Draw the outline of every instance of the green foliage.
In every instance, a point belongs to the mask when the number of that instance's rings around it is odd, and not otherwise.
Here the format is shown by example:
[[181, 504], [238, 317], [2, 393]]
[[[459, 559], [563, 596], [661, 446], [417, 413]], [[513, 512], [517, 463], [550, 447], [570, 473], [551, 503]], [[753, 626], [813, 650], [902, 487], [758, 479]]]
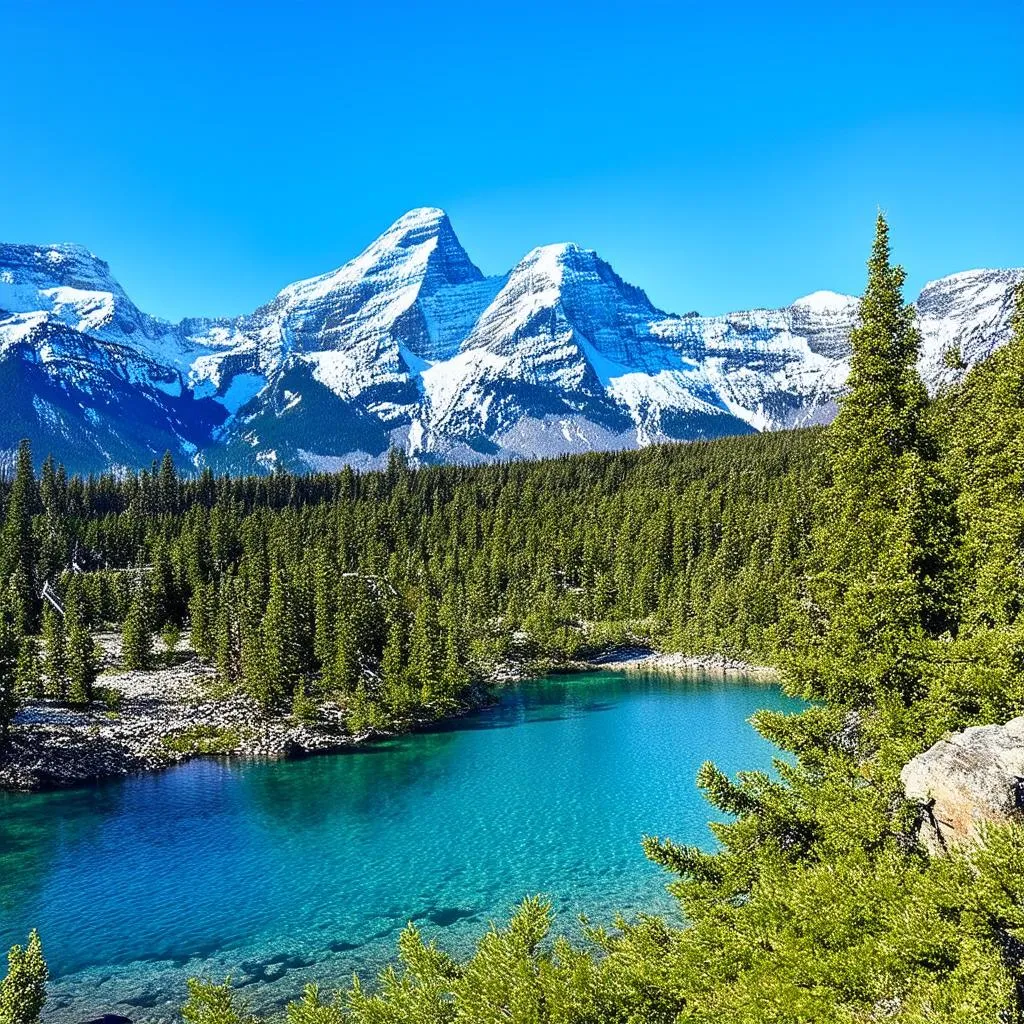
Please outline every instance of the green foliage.
[[50, 696], [60, 699], [67, 699], [67, 646], [66, 633], [63, 618], [47, 604], [43, 612], [43, 634], [44, 666], [47, 679], [47, 691]]
[[68, 683], [67, 698], [70, 703], [79, 706], [87, 705], [93, 699], [95, 683], [101, 668], [100, 653], [90, 631], [88, 622], [83, 612], [81, 596], [70, 594], [66, 604], [67, 612], [64, 623], [66, 638], [66, 670]]
[[188, 982], [188, 1002], [182, 1007], [181, 1016], [186, 1024], [254, 1024], [255, 1020], [247, 1011], [231, 990], [230, 981], [220, 984], [193, 979]]
[[0, 581], [12, 588], [12, 596], [28, 619], [19, 625], [23, 632], [29, 632], [35, 625], [38, 608], [37, 601], [36, 542], [33, 530], [33, 517], [39, 510], [40, 501], [38, 488], [33, 468], [31, 449], [28, 440], [22, 440], [17, 453], [14, 478], [6, 498], [6, 509], [0, 539]]
[[150, 599], [144, 586], [137, 584], [122, 629], [122, 643], [121, 654], [124, 667], [128, 669], [145, 669], [151, 667], [153, 652], [153, 631]]
[[287, 1024], [346, 1024], [347, 1019], [343, 1011], [341, 994], [337, 994], [327, 1003], [322, 1001], [319, 988], [311, 984], [306, 987], [301, 1001], [290, 1003], [287, 1009]]
[[168, 750], [178, 753], [193, 755], [221, 755], [235, 753], [241, 745], [241, 736], [237, 728], [211, 725], [197, 725], [160, 738], [161, 742]]
[[49, 974], [38, 934], [33, 930], [26, 947], [16, 945], [8, 952], [8, 970], [6, 976], [0, 983], [0, 1024], [39, 1024], [46, 999], [46, 986]]
[[164, 651], [168, 661], [172, 661], [181, 639], [181, 629], [180, 625], [172, 621], [168, 621], [161, 631], [161, 640], [164, 646]]
[[818, 495], [807, 603], [807, 631], [791, 667], [807, 695], [859, 707], [875, 702], [884, 694], [908, 703], [921, 694], [920, 662], [926, 655], [926, 643], [949, 629], [952, 614], [949, 580], [949, 496], [942, 485], [933, 441], [924, 424], [927, 396], [916, 367], [920, 341], [914, 323], [914, 309], [902, 302], [903, 269], [890, 264], [887, 224], [880, 214], [858, 326], [852, 333], [849, 389], [827, 434], [825, 479]]
[[7, 614], [0, 611], [0, 741], [4, 741], [8, 738], [10, 726], [19, 705], [18, 684], [18, 656], [19, 644], [14, 625]]

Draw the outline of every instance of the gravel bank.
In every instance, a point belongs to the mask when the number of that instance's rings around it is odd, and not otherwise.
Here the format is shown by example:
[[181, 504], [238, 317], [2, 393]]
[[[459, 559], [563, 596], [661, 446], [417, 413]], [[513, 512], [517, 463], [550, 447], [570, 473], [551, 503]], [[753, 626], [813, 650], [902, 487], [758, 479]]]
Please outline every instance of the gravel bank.
[[28, 702], [16, 716], [7, 748], [0, 750], [0, 789], [37, 790], [69, 786], [103, 778], [162, 768], [199, 754], [188, 741], [200, 732], [216, 738], [219, 753], [255, 758], [277, 758], [350, 746], [371, 737], [346, 734], [341, 707], [325, 705], [316, 724], [303, 724], [288, 716], [265, 717], [252, 699], [244, 695], [216, 696], [214, 672], [185, 649], [178, 649], [174, 664], [146, 671], [117, 671], [120, 639], [115, 634], [97, 636], [109, 670], [99, 678], [98, 685], [119, 694], [115, 711], [108, 703], [95, 702], [87, 709], [73, 710], [46, 699]]

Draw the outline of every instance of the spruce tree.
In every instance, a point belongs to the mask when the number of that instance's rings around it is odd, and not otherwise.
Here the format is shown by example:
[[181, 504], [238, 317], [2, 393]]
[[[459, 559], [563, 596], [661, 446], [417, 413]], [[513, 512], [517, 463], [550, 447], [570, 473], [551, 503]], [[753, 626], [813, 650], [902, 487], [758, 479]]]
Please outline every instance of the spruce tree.
[[92, 701], [95, 682], [100, 672], [100, 654], [77, 601], [69, 604], [67, 617], [65, 621], [67, 640], [67, 660], [68, 700], [75, 705], [84, 706]]
[[282, 570], [275, 568], [271, 574], [270, 593], [262, 623], [262, 654], [259, 674], [260, 700], [266, 710], [291, 697], [302, 676], [303, 660], [298, 628], [294, 594]]
[[18, 707], [18, 688], [17, 659], [19, 643], [13, 623], [7, 615], [0, 612], [0, 741], [6, 741], [9, 735], [10, 726]]
[[0, 535], [0, 580], [17, 580], [17, 600], [22, 604], [29, 618], [26, 632], [36, 626], [37, 601], [36, 546], [33, 535], [32, 518], [38, 507], [38, 492], [32, 462], [31, 446], [28, 440], [21, 440], [16, 458], [15, 475], [8, 497], [3, 529]]
[[934, 447], [922, 419], [929, 400], [916, 366], [920, 344], [913, 308], [902, 301], [903, 268], [891, 264], [888, 225], [879, 213], [858, 326], [852, 331], [849, 386], [827, 435], [827, 484], [819, 496], [813, 541], [815, 570], [808, 593], [810, 658], [793, 667], [807, 694], [857, 706], [891, 695], [908, 702], [918, 691], [923, 643], [946, 627], [948, 569], [943, 541], [948, 522], [934, 461]]
[[151, 665], [153, 653], [153, 631], [148, 593], [144, 584], [140, 581], [136, 586], [128, 611], [122, 626], [122, 661], [125, 668], [136, 670], [148, 669]]
[[356, 634], [349, 609], [345, 607], [339, 607], [336, 614], [334, 634], [334, 649], [330, 675], [332, 685], [345, 692], [350, 692], [358, 680], [360, 671]]
[[441, 675], [440, 666], [442, 653], [440, 647], [437, 619], [436, 601], [426, 592], [420, 599], [415, 609], [409, 656], [409, 669], [411, 677], [420, 688], [420, 700], [424, 703], [428, 703], [436, 693]]
[[212, 586], [196, 581], [193, 585], [193, 590], [188, 604], [191, 647], [203, 660], [209, 662], [214, 659], [216, 652], [216, 643], [214, 625], [210, 611]]
[[49, 975], [38, 933], [33, 930], [26, 947], [13, 946], [8, 953], [8, 973], [0, 984], [0, 1024], [38, 1024], [46, 1001], [46, 986]]
[[38, 641], [34, 636], [22, 635], [18, 650], [16, 672], [18, 689], [20, 693], [38, 699], [42, 698], [45, 693], [42, 663], [40, 658]]
[[67, 642], [63, 619], [59, 613], [49, 605], [45, 605], [43, 616], [43, 634], [44, 666], [47, 679], [47, 691], [50, 696], [63, 700], [67, 698]]

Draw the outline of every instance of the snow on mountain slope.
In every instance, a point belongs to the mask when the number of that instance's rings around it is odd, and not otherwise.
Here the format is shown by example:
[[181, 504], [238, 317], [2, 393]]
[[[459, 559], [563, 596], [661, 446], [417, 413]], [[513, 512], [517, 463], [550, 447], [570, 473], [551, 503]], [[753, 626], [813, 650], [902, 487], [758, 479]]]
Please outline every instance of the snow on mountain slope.
[[569, 243], [534, 248], [511, 272], [504, 286], [477, 321], [457, 356], [424, 372], [423, 429], [415, 434], [423, 452], [443, 455], [454, 444], [485, 451], [494, 444], [498, 455], [521, 455], [533, 449], [542, 454], [586, 450], [595, 447], [620, 447], [667, 439], [700, 437], [749, 429], [729, 412], [698, 365], [665, 343], [654, 328], [665, 318], [639, 289], [627, 284], [593, 252]]
[[[133, 305], [104, 262], [78, 245], [0, 245], [0, 380], [14, 413], [0, 424], [0, 461], [21, 436], [31, 436], [38, 451], [54, 450], [72, 469], [147, 463], [167, 446], [185, 459], [227, 470], [380, 465], [393, 444], [423, 461], [473, 461], [631, 446], [828, 421], [847, 377], [848, 336], [858, 317], [856, 297], [817, 291], [783, 309], [745, 311], [718, 317], [678, 316], [657, 309], [641, 289], [625, 282], [594, 252], [569, 243], [534, 248], [506, 275], [486, 278], [467, 256], [443, 210], [423, 208], [405, 214], [357, 257], [332, 272], [289, 285], [253, 313], [230, 319], [189, 319], [174, 325], [147, 315]], [[923, 345], [921, 368], [931, 388], [939, 388], [1009, 338], [1014, 289], [1024, 270], [978, 270], [930, 282], [917, 302]]]
[[952, 382], [970, 367], [1010, 339], [1015, 287], [1024, 281], [1024, 269], [1011, 270], [972, 270], [948, 276], [926, 284], [917, 301], [918, 323], [922, 338], [921, 371], [932, 391]]

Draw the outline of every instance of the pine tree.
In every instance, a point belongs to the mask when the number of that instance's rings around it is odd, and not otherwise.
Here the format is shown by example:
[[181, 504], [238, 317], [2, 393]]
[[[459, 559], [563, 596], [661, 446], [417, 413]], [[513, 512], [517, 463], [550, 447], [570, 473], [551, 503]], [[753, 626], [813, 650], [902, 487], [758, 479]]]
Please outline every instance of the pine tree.
[[171, 561], [164, 543], [159, 543], [153, 548], [151, 569], [146, 575], [150, 597], [149, 604], [151, 623], [154, 630], [159, 629], [178, 614], [176, 589]]
[[200, 582], [194, 582], [189, 604], [190, 642], [193, 650], [205, 661], [210, 662], [216, 657], [216, 641], [210, 609], [212, 594], [212, 585], [206, 585]]
[[25, 948], [17, 945], [11, 948], [8, 954], [8, 973], [0, 984], [0, 1024], [38, 1024], [46, 1001], [46, 986], [49, 975], [38, 933], [33, 931]]
[[275, 568], [271, 574], [270, 593], [262, 623], [262, 652], [259, 683], [261, 703], [268, 709], [291, 697], [302, 676], [303, 660], [300, 642], [297, 635], [298, 627], [294, 595], [282, 570]]
[[333, 660], [331, 667], [330, 678], [332, 685], [345, 692], [351, 691], [359, 678], [360, 670], [356, 635], [349, 608], [340, 606], [336, 613]]
[[162, 459], [157, 475], [157, 505], [160, 512], [167, 513], [172, 513], [176, 510], [178, 502], [178, 479], [172, 456], [170, 451], [166, 451]]
[[420, 688], [420, 698], [422, 703], [427, 704], [436, 693], [441, 677], [440, 664], [441, 657], [435, 600], [428, 594], [424, 594], [420, 599], [415, 609], [409, 656], [409, 668], [411, 677]]
[[0, 741], [7, 741], [10, 726], [18, 707], [18, 690], [17, 659], [19, 643], [13, 623], [6, 614], [0, 613]]
[[68, 603], [65, 624], [67, 640], [67, 661], [68, 699], [72, 704], [83, 706], [91, 702], [93, 698], [94, 685], [100, 671], [99, 651], [87, 623], [82, 614], [78, 600]]
[[67, 642], [63, 618], [48, 604], [44, 609], [43, 618], [43, 634], [44, 666], [47, 678], [47, 692], [56, 699], [64, 700], [67, 696]]
[[148, 669], [152, 661], [153, 651], [153, 631], [148, 592], [143, 582], [138, 582], [122, 627], [122, 661], [126, 669]]
[[22, 635], [18, 650], [16, 670], [18, 692], [37, 699], [43, 698], [45, 692], [42, 666], [37, 639], [30, 635]]
[[257, 1024], [256, 1020], [236, 998], [228, 982], [220, 985], [191, 978], [188, 983], [188, 1000], [180, 1012], [185, 1024]]
[[408, 675], [405, 656], [405, 625], [396, 615], [390, 621], [380, 667], [386, 701], [393, 711], [400, 712], [410, 703], [411, 696], [407, 683]]
[[809, 696], [823, 696], [856, 706], [888, 693], [908, 702], [919, 691], [922, 644], [947, 627], [947, 550], [941, 542], [949, 525], [934, 463], [934, 447], [922, 423], [928, 397], [916, 367], [920, 342], [913, 308], [904, 304], [901, 292], [906, 273], [891, 264], [886, 220], [879, 214], [859, 324], [851, 334], [852, 351], [848, 391], [827, 434], [829, 483], [819, 497], [814, 538], [815, 569], [809, 592], [811, 658], [793, 669]]
[[0, 546], [0, 581], [16, 580], [18, 589], [17, 598], [28, 614], [27, 632], [36, 625], [37, 604], [36, 545], [33, 537], [32, 516], [37, 510], [39, 502], [30, 444], [26, 439], [19, 444], [16, 460], [15, 476], [9, 493]]

